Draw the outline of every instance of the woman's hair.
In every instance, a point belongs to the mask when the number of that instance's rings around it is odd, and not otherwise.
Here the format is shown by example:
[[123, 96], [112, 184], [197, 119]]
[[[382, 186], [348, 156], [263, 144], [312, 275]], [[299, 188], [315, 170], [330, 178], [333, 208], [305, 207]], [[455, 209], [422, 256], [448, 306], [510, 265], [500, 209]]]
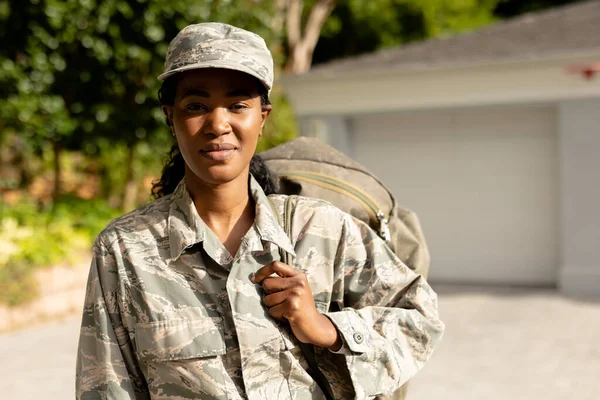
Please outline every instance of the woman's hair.
[[[185, 174], [185, 162], [176, 142], [171, 148], [169, 152], [159, 180], [153, 182], [151, 193], [154, 198], [159, 198], [172, 193], [183, 178]], [[277, 193], [277, 187], [276, 182], [269, 170], [260, 156], [254, 155], [251, 160], [250, 167], [250, 172], [254, 177], [267, 195]], [[177, 74], [164, 80], [158, 92], [158, 98], [161, 106], [172, 106], [174, 103], [177, 84]], [[269, 99], [268, 92], [262, 83], [256, 79], [259, 94], [261, 101], [261, 106], [265, 107], [271, 104]], [[167, 125], [171, 127], [171, 121], [167, 118]]]

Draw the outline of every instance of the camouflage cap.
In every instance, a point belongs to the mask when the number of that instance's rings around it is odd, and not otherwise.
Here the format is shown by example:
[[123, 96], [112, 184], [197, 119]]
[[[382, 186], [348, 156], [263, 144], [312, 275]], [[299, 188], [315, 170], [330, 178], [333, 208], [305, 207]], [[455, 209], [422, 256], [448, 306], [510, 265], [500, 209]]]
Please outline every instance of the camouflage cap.
[[169, 45], [166, 57], [164, 72], [157, 78], [163, 80], [172, 75], [188, 70], [206, 68], [221, 68], [235, 70], [247, 73], [257, 78], [270, 90], [273, 84], [273, 61], [272, 56], [264, 41], [259, 35], [227, 24], [210, 22], [190, 25], [181, 30]]

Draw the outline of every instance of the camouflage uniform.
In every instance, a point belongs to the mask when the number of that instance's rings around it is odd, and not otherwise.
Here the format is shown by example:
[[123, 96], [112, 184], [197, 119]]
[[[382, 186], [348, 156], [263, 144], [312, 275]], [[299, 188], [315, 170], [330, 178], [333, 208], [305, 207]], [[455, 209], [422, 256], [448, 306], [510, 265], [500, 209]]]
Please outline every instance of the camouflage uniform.
[[96, 240], [85, 302], [77, 362], [77, 399], [320, 399], [325, 397], [306, 371], [306, 362], [295, 338], [287, 325], [273, 320], [261, 302], [261, 286], [252, 284], [250, 278], [261, 267], [279, 259], [279, 247], [295, 255], [295, 267], [303, 271], [308, 278], [318, 310], [330, 318], [342, 336], [344, 347], [338, 353], [316, 348], [317, 363], [328, 380], [336, 399], [369, 398], [381, 393], [389, 393], [413, 376], [430, 356], [443, 331], [443, 323], [438, 319], [436, 295], [424, 280], [402, 264], [375, 233], [363, 223], [320, 200], [298, 197], [294, 209], [291, 238], [287, 237], [274, 214], [272, 204], [282, 215], [285, 196], [271, 195], [269, 200], [252, 176], [249, 187], [256, 206], [255, 223], [244, 237], [238, 253], [233, 257], [200, 218], [183, 181], [173, 193], [112, 222]]

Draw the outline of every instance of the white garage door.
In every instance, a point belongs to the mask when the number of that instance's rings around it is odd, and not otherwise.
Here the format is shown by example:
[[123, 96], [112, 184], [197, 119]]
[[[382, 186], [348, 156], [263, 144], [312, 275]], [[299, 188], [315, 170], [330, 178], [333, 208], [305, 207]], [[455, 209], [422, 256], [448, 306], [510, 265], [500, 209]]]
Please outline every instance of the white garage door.
[[355, 118], [351, 122], [354, 156], [385, 181], [402, 204], [416, 211], [421, 220], [432, 256], [431, 280], [441, 282], [471, 282], [537, 284], [552, 284], [556, 282], [559, 262], [558, 227], [558, 177], [556, 108], [549, 106], [529, 106], [516, 108], [494, 108], [373, 115]]

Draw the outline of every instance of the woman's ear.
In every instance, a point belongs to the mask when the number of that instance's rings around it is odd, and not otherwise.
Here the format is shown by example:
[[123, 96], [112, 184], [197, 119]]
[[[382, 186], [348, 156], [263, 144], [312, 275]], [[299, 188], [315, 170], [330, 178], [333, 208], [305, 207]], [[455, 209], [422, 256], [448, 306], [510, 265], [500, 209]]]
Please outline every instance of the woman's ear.
[[262, 136], [262, 130], [272, 110], [272, 105], [268, 104], [269, 105], [263, 105], [261, 111], [261, 115], [262, 119], [261, 124], [261, 134], [258, 136]]
[[166, 118], [166, 122], [167, 124], [171, 129], [171, 133], [174, 137], [175, 136], [173, 121], [172, 116], [173, 118], [173, 108], [169, 106], [164, 106], [163, 105], [162, 110]]

